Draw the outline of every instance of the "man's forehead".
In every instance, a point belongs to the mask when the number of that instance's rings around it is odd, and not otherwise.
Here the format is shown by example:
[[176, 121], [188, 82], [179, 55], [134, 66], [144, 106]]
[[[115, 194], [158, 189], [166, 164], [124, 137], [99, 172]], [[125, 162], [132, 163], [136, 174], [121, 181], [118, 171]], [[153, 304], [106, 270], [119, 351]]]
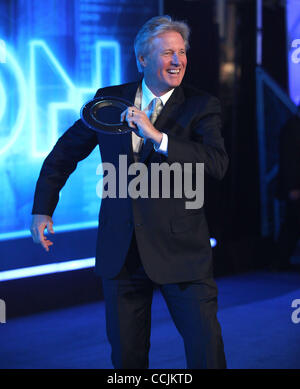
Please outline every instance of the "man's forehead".
[[156, 44], [158, 46], [162, 47], [173, 46], [173, 45], [185, 47], [185, 43], [180, 33], [179, 33], [175, 31], [168, 31], [160, 34], [153, 38], [152, 43]]

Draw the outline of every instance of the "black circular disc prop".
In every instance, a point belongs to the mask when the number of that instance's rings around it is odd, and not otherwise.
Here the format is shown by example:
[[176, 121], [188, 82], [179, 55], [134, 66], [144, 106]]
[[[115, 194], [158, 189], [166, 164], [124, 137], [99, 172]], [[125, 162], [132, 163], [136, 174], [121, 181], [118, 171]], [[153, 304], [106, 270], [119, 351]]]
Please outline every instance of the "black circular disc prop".
[[110, 134], [122, 134], [127, 133], [133, 130], [126, 121], [120, 122], [121, 113], [129, 107], [134, 105], [134, 104], [124, 99], [117, 97], [107, 96], [105, 97], [99, 97], [92, 100], [88, 102], [82, 107], [81, 112], [81, 118], [86, 126], [87, 126], [91, 129], [101, 133]]

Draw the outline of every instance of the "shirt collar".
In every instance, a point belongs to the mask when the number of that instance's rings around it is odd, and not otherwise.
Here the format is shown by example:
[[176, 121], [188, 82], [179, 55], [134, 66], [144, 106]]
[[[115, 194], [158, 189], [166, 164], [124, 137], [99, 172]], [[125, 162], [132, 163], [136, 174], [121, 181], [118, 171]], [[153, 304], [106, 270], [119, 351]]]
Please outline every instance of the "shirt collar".
[[[150, 103], [154, 98], [155, 98], [159, 96], [155, 96], [147, 86], [143, 78], [142, 83], [142, 97], [141, 110], [144, 110]], [[174, 88], [172, 89], [163, 95], [158, 97], [162, 100], [163, 107], [164, 106], [172, 94], [174, 90]]]

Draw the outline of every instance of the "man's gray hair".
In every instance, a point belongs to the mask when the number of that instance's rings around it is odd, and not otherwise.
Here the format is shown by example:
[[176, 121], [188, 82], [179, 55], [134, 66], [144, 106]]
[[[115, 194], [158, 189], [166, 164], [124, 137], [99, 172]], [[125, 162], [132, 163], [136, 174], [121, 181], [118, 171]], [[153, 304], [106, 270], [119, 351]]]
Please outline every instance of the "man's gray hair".
[[143, 72], [142, 68], [139, 62], [138, 57], [141, 55], [145, 56], [150, 52], [152, 40], [159, 35], [169, 31], [174, 31], [180, 33], [184, 41], [186, 50], [189, 48], [189, 41], [190, 29], [188, 25], [183, 21], [177, 21], [173, 20], [169, 15], [160, 16], [154, 17], [147, 21], [141, 28], [136, 36], [134, 43], [135, 54], [136, 58], [137, 65], [139, 72]]

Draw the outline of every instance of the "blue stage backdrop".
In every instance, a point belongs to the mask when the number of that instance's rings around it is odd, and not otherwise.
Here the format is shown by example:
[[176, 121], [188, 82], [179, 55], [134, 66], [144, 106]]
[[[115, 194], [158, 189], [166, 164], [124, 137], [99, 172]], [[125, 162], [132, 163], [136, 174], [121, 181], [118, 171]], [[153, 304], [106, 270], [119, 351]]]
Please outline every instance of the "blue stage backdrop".
[[[44, 158], [49, 152], [60, 135], [79, 118], [80, 108], [85, 102], [93, 97], [96, 90], [100, 87], [136, 80], [138, 74], [136, 68], [133, 49], [133, 41], [138, 28], [149, 18], [159, 13], [159, 1], [155, 0], [98, 0], [46, 0], [42, 1], [28, 0], [0, 0], [0, 166], [1, 188], [0, 215], [0, 243], [10, 240], [28, 237], [35, 184]], [[95, 149], [85, 161], [79, 164], [77, 169], [61, 192], [60, 201], [54, 216], [56, 231], [61, 232], [95, 227], [97, 223], [100, 200], [96, 195], [96, 185], [99, 178], [96, 174], [96, 168], [100, 161], [99, 150]], [[0, 262], [0, 271], [5, 269], [5, 263], [9, 263], [9, 269], [21, 267], [17, 256]]]

